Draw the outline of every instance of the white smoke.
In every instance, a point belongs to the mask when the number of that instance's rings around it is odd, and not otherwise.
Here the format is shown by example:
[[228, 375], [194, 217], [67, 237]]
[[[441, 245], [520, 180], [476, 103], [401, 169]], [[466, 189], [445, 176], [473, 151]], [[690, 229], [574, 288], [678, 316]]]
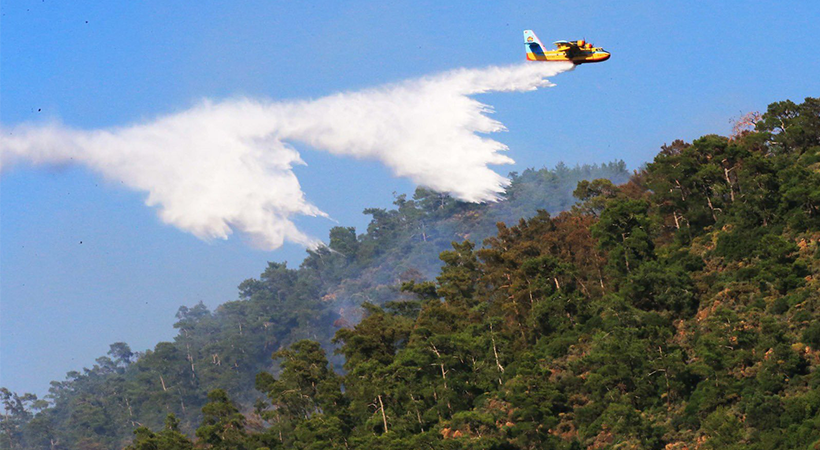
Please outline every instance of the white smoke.
[[273, 102], [246, 99], [203, 103], [191, 109], [142, 124], [104, 130], [74, 130], [58, 124], [17, 126], [3, 129], [0, 144], [0, 166], [5, 167], [19, 160], [40, 164], [80, 163], [111, 179], [148, 193], [146, 205], [157, 207], [161, 220], [204, 239], [226, 238], [235, 230], [248, 235], [258, 247], [271, 250], [280, 247], [285, 240], [314, 248], [322, 243], [300, 231], [291, 220], [295, 215], [326, 216], [307, 200], [291, 167], [303, 163], [298, 153], [288, 142], [302, 142], [331, 153], [378, 160], [390, 167], [396, 175], [410, 178], [414, 182], [469, 202], [494, 201], [509, 181], [487, 166], [514, 162], [502, 153], [508, 147], [481, 134], [505, 130], [503, 124], [486, 116], [492, 109], [469, 96], [478, 93], [532, 90], [552, 84], [545, 78], [572, 69], [570, 63], [551, 63], [452, 71], [443, 74], [357, 92], [341, 93], [311, 101]]

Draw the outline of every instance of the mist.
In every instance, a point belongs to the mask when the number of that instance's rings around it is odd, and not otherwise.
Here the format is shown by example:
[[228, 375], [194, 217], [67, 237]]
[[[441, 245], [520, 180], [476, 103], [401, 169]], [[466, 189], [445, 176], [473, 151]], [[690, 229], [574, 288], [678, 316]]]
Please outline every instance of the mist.
[[572, 69], [571, 63], [548, 63], [459, 70], [359, 91], [339, 93], [314, 100], [286, 102], [242, 98], [216, 102], [207, 100], [188, 110], [137, 124], [98, 130], [77, 130], [58, 123], [27, 124], [1, 128], [0, 167], [4, 170], [19, 162], [48, 165], [79, 164], [132, 189], [147, 193], [146, 206], [155, 207], [162, 221], [205, 240], [226, 239], [235, 231], [248, 236], [253, 244], [265, 250], [275, 250], [288, 241], [314, 249], [322, 242], [298, 229], [292, 219], [297, 216], [328, 216], [307, 199], [292, 168], [304, 163], [294, 145], [299, 142], [333, 154], [380, 161], [396, 175], [468, 202], [496, 201], [509, 181], [490, 167], [513, 163], [504, 144], [487, 136], [506, 129], [503, 124], [489, 116], [493, 109], [470, 96], [490, 92], [528, 91], [553, 85], [547, 78]]

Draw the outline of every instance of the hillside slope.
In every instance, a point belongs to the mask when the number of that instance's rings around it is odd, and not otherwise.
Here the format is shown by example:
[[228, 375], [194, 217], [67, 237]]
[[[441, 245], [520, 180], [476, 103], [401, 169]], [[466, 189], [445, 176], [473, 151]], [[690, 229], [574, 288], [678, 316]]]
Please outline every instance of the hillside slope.
[[570, 211], [553, 216], [543, 212], [512, 227], [504, 226], [479, 249], [468, 240], [441, 254], [442, 266], [435, 282], [406, 281], [389, 303], [364, 305], [365, 318], [354, 327], [339, 330], [334, 337], [345, 359], [343, 376], [333, 371], [319, 343], [304, 339], [273, 355], [281, 362], [281, 373], [260, 372], [255, 383], [268, 399], [257, 403], [253, 413], [242, 415], [224, 391], [212, 390], [194, 443], [176, 430], [172, 416], [161, 433], [140, 427], [131, 449], [417, 449], [775, 449], [820, 448], [820, 105], [820, 99], [808, 99], [799, 105], [787, 101], [771, 105], [753, 130], [741, 131], [731, 138], [709, 135], [688, 144], [678, 141], [664, 148], [651, 164], [620, 187], [605, 180], [579, 183], [575, 193], [580, 202]]
[[[150, 351], [133, 353], [126, 343], [114, 343], [109, 354], [98, 359], [93, 367], [68, 373], [66, 380], [53, 382], [47, 399], [1, 391], [7, 411], [0, 427], [0, 449], [117, 449], [129, 443], [137, 426], [161, 427], [168, 412], [179, 416], [181, 429], [192, 433], [202, 419], [201, 410], [209, 390], [223, 389], [249, 409], [260, 395], [254, 388], [256, 373], [278, 369], [270, 354], [302, 339], [315, 339], [329, 350], [335, 331], [358, 322], [364, 302], [379, 304], [395, 298], [401, 281], [433, 279], [441, 264], [437, 256], [454, 242], [468, 239], [478, 243], [496, 232], [495, 222], [512, 222], [535, 215], [540, 208], [555, 212], [569, 208], [573, 201], [571, 193], [580, 180], [604, 178], [623, 183], [629, 176], [622, 162], [600, 165], [534, 170], [512, 175], [512, 182], [502, 202], [479, 205], [464, 203], [425, 189], [417, 189], [412, 199], [398, 195], [393, 209], [367, 209], [372, 220], [365, 233], [358, 235], [353, 228], [337, 227], [330, 231], [329, 248], [310, 253], [298, 268], [290, 268], [285, 264], [271, 263], [258, 278], [248, 279], [239, 286], [239, 300], [225, 303], [212, 313], [202, 304], [180, 308], [175, 326], [179, 331], [173, 342], [162, 342]], [[336, 367], [341, 368], [342, 357], [335, 358]]]
[[[605, 179], [579, 182], [573, 193], [579, 202], [563, 213], [533, 212], [550, 184], [532, 185], [524, 178], [549, 179], [566, 169], [529, 172], [516, 179], [505, 201], [495, 205], [466, 205], [421, 189], [412, 200], [399, 196], [394, 210], [368, 210], [374, 217], [365, 235], [343, 227], [332, 230], [329, 249], [310, 254], [297, 271], [272, 263], [260, 278], [242, 282], [239, 301], [227, 303], [212, 314], [200, 306], [180, 309], [177, 341], [160, 344], [134, 361], [125, 345], [118, 345], [92, 369], [54, 386], [52, 406], [7, 392], [0, 444], [10, 448], [115, 448], [126, 444], [125, 430], [137, 426], [130, 450], [217, 449], [705, 449], [773, 449], [820, 448], [820, 109], [820, 99], [807, 98], [801, 105], [788, 101], [772, 104], [751, 129], [739, 130], [730, 138], [712, 135], [664, 146], [653, 162], [621, 185]], [[529, 217], [491, 230], [493, 221], [506, 211]], [[326, 343], [332, 334], [345, 371], [336, 371]], [[454, 237], [460, 238], [434, 262], [431, 255]], [[33, 416], [28, 407], [45, 408]], [[424, 280], [435, 270], [435, 281]]]

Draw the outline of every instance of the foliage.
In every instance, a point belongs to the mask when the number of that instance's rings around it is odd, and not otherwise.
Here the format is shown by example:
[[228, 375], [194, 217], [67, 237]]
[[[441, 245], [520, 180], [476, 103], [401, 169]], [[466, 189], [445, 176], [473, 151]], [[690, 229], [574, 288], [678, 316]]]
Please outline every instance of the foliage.
[[[713, 135], [665, 146], [653, 161], [629, 179], [580, 181], [584, 172], [623, 173], [623, 166], [527, 171], [514, 177], [503, 202], [472, 206], [424, 189], [396, 198], [395, 209], [367, 209], [373, 219], [364, 235], [340, 226], [331, 231], [329, 248], [312, 251], [297, 270], [272, 262], [260, 277], [240, 284], [240, 300], [224, 304], [212, 314], [203, 305], [179, 309], [178, 338], [137, 356], [119, 343], [91, 369], [54, 383], [48, 403], [2, 390], [5, 409], [0, 448], [257, 449], [410, 449], [648, 449], [817, 448], [820, 443], [820, 330], [817, 319], [820, 306], [820, 99], [772, 104], [753, 129], [740, 129], [731, 139]], [[572, 206], [565, 195], [574, 190], [578, 203]]]

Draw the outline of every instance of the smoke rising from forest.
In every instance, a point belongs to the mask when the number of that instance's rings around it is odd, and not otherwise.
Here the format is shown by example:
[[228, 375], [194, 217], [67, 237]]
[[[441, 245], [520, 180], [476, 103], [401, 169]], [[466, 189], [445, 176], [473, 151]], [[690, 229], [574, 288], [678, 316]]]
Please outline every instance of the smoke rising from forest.
[[298, 229], [291, 219], [297, 215], [327, 216], [307, 200], [292, 167], [303, 163], [292, 143], [300, 142], [334, 154], [379, 160], [397, 175], [468, 202], [494, 201], [509, 181], [488, 166], [514, 162], [502, 152], [508, 148], [485, 134], [505, 130], [503, 124], [487, 116], [493, 109], [469, 96], [489, 92], [527, 91], [552, 85], [546, 78], [571, 69], [571, 63], [551, 63], [455, 70], [441, 74], [354, 92], [345, 92], [310, 101], [282, 102], [240, 99], [217, 102], [205, 101], [188, 110], [139, 124], [100, 130], [76, 130], [60, 124], [27, 124], [3, 128], [0, 144], [0, 168], [22, 161], [38, 164], [81, 164], [132, 189], [147, 192], [146, 205], [156, 207], [161, 220], [205, 240], [228, 237], [234, 230], [246, 235], [260, 248], [274, 250], [288, 240], [312, 248], [322, 243]]

